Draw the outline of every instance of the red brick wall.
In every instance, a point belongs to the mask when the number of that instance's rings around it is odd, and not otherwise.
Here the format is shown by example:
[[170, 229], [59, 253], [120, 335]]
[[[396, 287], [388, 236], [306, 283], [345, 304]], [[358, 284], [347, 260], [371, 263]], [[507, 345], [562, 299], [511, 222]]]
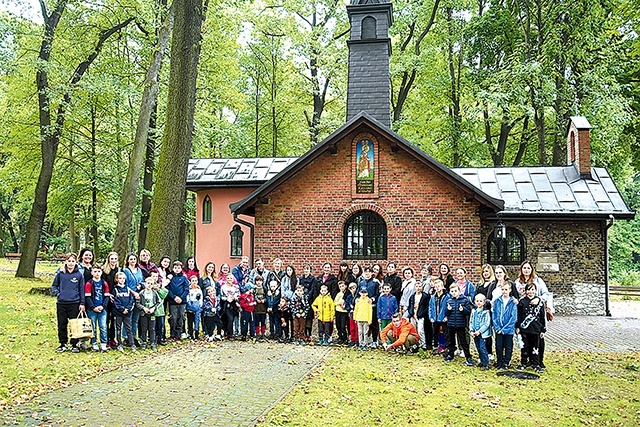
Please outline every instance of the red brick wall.
[[393, 154], [389, 142], [377, 135], [371, 135], [379, 142], [376, 170], [379, 175], [378, 197], [364, 198], [352, 198], [352, 160], [355, 133], [337, 144], [337, 156], [326, 152], [268, 195], [269, 204], [256, 204], [255, 258], [263, 258], [270, 267], [272, 258], [279, 257], [286, 263], [292, 263], [298, 268], [307, 261], [314, 264], [314, 273], [318, 273], [321, 264], [327, 260], [336, 265], [342, 258], [342, 228], [349, 215], [363, 208], [374, 210], [386, 220], [388, 232], [388, 259], [398, 262], [399, 266], [410, 265], [415, 268], [425, 261], [433, 263], [443, 261], [455, 266], [475, 267], [481, 260], [480, 220], [477, 214], [478, 201], [465, 202], [464, 193], [400, 148]]

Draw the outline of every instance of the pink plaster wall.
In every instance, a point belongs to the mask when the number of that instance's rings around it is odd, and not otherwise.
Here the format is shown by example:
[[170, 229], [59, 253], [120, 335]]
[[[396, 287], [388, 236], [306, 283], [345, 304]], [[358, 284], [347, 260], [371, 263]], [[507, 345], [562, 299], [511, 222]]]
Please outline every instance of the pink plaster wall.
[[[216, 265], [216, 269], [219, 273], [219, 266], [227, 262], [232, 268], [240, 262], [240, 257], [230, 257], [231, 246], [230, 241], [230, 233], [233, 226], [237, 224], [234, 220], [229, 208], [229, 204], [241, 200], [253, 191], [255, 187], [243, 187], [241, 188], [230, 188], [201, 190], [196, 193], [196, 220], [195, 224], [196, 230], [195, 254], [198, 267], [202, 270], [209, 261], [213, 261]], [[204, 200], [208, 194], [212, 202], [212, 208], [211, 223], [202, 223], [202, 208]], [[243, 244], [243, 255], [250, 256], [250, 228], [239, 224], [244, 233]], [[239, 218], [254, 224], [254, 217], [241, 216]]]

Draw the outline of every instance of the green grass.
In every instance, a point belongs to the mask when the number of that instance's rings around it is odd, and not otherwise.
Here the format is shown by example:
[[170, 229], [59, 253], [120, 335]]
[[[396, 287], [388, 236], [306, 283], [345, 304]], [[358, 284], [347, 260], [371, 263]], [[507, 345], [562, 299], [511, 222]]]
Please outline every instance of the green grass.
[[490, 426], [582, 426], [587, 425], [640, 426], [640, 396], [638, 392], [640, 384], [640, 354], [598, 354], [579, 352], [564, 353], [551, 351], [545, 358], [548, 369], [538, 380], [519, 380], [496, 376], [495, 370], [485, 371], [464, 366], [460, 359], [446, 364], [440, 357], [430, 356], [422, 357], [339, 349], [334, 351], [321, 367], [304, 380], [264, 418], [262, 425], [339, 426], [407, 426], [411, 425]]
[[[38, 394], [73, 383], [80, 382], [114, 367], [135, 360], [130, 353], [121, 354], [117, 352], [101, 353], [86, 352], [78, 354], [68, 353], [58, 354], [53, 351], [57, 347], [56, 304], [55, 298], [41, 295], [29, 295], [29, 290], [33, 287], [49, 287], [52, 280], [52, 276], [33, 279], [16, 279], [13, 273], [3, 270], [17, 267], [17, 261], [10, 262], [3, 260], [0, 264], [0, 407], [23, 402]], [[38, 266], [38, 270], [54, 272], [59, 264], [50, 263]]]

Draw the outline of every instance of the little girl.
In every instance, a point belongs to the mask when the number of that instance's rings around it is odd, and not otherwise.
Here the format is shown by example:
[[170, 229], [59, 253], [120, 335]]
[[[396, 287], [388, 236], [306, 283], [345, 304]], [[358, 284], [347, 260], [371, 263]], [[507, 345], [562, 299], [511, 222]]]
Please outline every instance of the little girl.
[[523, 370], [529, 366], [533, 367], [538, 372], [542, 371], [539, 358], [540, 350], [540, 339], [543, 338], [546, 331], [546, 310], [544, 302], [536, 295], [537, 289], [535, 283], [528, 283], [525, 287], [525, 295], [519, 302], [517, 306], [518, 317], [516, 325], [516, 333], [521, 334], [524, 342], [524, 347], [521, 352], [521, 365], [516, 369]]
[[433, 347], [434, 351], [440, 354], [446, 353], [445, 352], [447, 328], [446, 317], [446, 308], [449, 297], [449, 293], [444, 291], [444, 281], [437, 279], [432, 283], [435, 291], [434, 295], [430, 298], [429, 318], [433, 326]]
[[[221, 340], [221, 335], [223, 330], [223, 326], [219, 314], [219, 309], [220, 309], [216, 292], [215, 286], [209, 286], [206, 291], [208, 293], [204, 299], [203, 308], [203, 324], [206, 337], [211, 343], [214, 339]], [[214, 336], [214, 329], [217, 327], [218, 334]]]
[[199, 331], [202, 308], [203, 300], [203, 296], [202, 291], [199, 285], [199, 277], [193, 274], [190, 279], [190, 287], [186, 302], [187, 325], [189, 337], [189, 339], [199, 340]]
[[231, 273], [226, 276], [226, 282], [220, 287], [222, 306], [222, 310], [224, 314], [224, 321], [227, 339], [233, 339], [234, 327], [234, 323], [239, 315], [239, 304], [238, 300], [239, 296], [239, 288], [234, 283], [234, 277]]

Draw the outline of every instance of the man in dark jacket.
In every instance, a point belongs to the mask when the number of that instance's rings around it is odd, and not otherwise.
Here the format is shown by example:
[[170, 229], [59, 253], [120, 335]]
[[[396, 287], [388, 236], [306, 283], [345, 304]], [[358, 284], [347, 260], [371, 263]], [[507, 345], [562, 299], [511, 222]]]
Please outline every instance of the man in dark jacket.
[[[70, 349], [67, 345], [68, 337], [67, 329], [68, 327], [68, 319], [77, 317], [80, 312], [84, 312], [85, 308], [84, 301], [84, 276], [79, 270], [77, 264], [77, 254], [71, 253], [66, 256], [65, 266], [58, 271], [55, 276], [52, 285], [52, 294], [57, 297], [57, 317], [59, 345], [55, 352], [63, 352]], [[71, 351], [75, 353], [79, 352], [78, 343], [79, 339], [70, 339]]]

